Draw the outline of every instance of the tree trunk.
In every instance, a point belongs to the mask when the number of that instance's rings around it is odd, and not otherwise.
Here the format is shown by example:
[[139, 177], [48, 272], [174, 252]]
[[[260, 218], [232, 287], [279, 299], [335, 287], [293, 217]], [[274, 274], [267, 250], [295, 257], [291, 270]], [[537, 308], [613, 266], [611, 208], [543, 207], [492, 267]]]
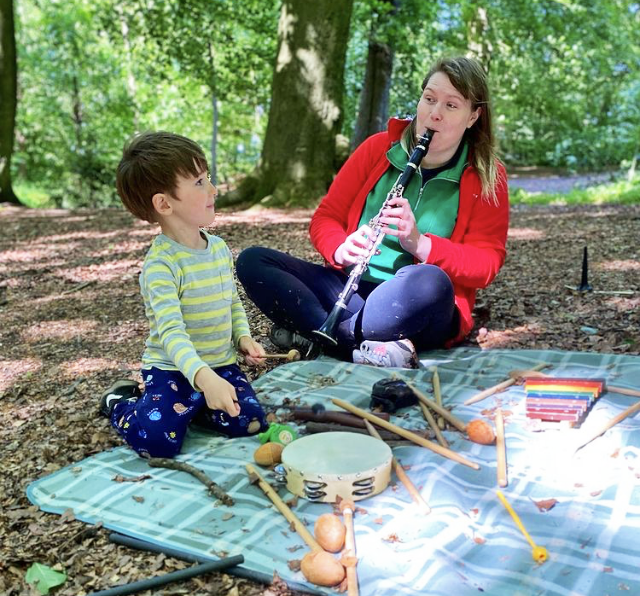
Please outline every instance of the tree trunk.
[[218, 125], [219, 121], [218, 98], [216, 90], [216, 73], [212, 43], [208, 42], [208, 47], [210, 70], [210, 88], [212, 108], [212, 136], [210, 148], [211, 159], [209, 164], [210, 168], [210, 175], [211, 181], [214, 185], [218, 185], [217, 166]]
[[490, 25], [488, 13], [486, 7], [477, 2], [472, 1], [463, 15], [467, 26], [467, 39], [469, 54], [480, 62], [487, 73], [489, 73], [492, 56], [493, 47], [490, 35]]
[[266, 206], [313, 206], [326, 192], [335, 172], [334, 162], [336, 137], [341, 128], [345, 59], [353, 0], [283, 0], [278, 30], [278, 48], [272, 83], [271, 105], [261, 160], [255, 171], [245, 179], [237, 189], [223, 197], [222, 204], [254, 204], [259, 202]]
[[12, 188], [11, 171], [11, 161], [14, 141], [15, 121], [17, 101], [17, 68], [14, 23], [13, 0], [0, 0], [0, 202], [6, 202], [16, 204], [20, 203]]
[[214, 90], [211, 90], [212, 114], [212, 135], [210, 149], [210, 153], [211, 157], [210, 162], [210, 177], [212, 184], [217, 185], [218, 183], [217, 168], [217, 154], [218, 134], [219, 114], [217, 97], [215, 94]]
[[120, 4], [114, 4], [115, 11], [120, 21], [121, 31], [126, 59], [126, 85], [133, 111], [133, 122], [135, 131], [139, 133], [140, 119], [140, 113], [137, 98], [137, 87], [136, 80], [134, 75], [132, 46], [129, 35], [129, 27], [124, 12]]
[[364, 83], [360, 96], [358, 114], [351, 145], [352, 151], [369, 136], [385, 129], [388, 117], [389, 96], [393, 62], [393, 51], [387, 44], [371, 41], [369, 44]]

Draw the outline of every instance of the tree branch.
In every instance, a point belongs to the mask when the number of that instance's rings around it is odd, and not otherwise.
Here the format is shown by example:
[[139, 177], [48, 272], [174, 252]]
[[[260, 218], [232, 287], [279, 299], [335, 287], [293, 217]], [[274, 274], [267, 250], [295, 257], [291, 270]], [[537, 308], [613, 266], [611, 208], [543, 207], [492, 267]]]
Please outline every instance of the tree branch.
[[181, 471], [188, 473], [195, 477], [207, 487], [209, 495], [216, 497], [226, 505], [230, 506], [234, 504], [233, 498], [226, 493], [220, 486], [213, 481], [202, 471], [187, 463], [166, 458], [148, 458], [147, 461], [150, 467], [163, 468]]

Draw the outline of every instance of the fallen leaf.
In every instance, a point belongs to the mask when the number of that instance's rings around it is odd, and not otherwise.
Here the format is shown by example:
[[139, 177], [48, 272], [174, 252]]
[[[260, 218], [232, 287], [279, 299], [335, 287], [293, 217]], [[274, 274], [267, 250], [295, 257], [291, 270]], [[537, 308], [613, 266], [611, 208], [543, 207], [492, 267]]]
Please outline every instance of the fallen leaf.
[[294, 552], [298, 550], [302, 549], [305, 547], [302, 545], [295, 545], [290, 547], [289, 548], [288, 546], [286, 550], [290, 552]]
[[542, 500], [538, 501], [534, 501], [535, 505], [537, 506], [540, 511], [545, 512], [551, 510], [558, 502], [556, 499], [552, 498], [550, 499]]
[[59, 572], [54, 570], [49, 566], [38, 563], [33, 563], [27, 571], [25, 575], [25, 581], [29, 584], [34, 584], [39, 592], [44, 595], [48, 594], [50, 589], [62, 584], [66, 581], [67, 577], [65, 573]]
[[382, 539], [382, 540], [393, 543], [398, 542], [402, 542], [402, 540], [394, 533], [393, 533], [388, 536]]

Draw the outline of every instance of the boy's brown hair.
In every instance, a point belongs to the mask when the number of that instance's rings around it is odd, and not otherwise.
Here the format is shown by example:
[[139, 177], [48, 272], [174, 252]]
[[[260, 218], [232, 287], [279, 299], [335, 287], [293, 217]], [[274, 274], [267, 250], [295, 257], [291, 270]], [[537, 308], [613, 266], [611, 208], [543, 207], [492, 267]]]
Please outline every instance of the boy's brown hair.
[[166, 193], [175, 197], [178, 176], [186, 177], [195, 176], [208, 169], [206, 158], [199, 145], [186, 137], [163, 131], [145, 132], [135, 137], [124, 147], [123, 156], [118, 166], [116, 176], [116, 187], [123, 204], [134, 216], [152, 223], [157, 221], [152, 199], [156, 193]]

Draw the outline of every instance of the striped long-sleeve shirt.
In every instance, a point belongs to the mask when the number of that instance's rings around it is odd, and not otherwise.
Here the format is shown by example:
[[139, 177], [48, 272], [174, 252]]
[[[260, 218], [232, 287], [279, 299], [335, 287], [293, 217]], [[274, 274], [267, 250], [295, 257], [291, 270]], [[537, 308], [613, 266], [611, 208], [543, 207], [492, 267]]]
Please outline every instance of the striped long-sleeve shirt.
[[190, 249], [161, 234], [155, 238], [146, 256], [140, 278], [140, 286], [150, 327], [150, 332], [142, 359], [143, 368], [155, 367], [166, 370], [180, 370], [193, 386], [196, 373], [205, 366], [216, 367], [236, 362], [236, 347], [240, 337], [250, 334], [246, 313], [239, 298], [233, 276], [233, 264], [231, 252], [223, 240], [218, 237], [204, 233], [207, 243], [206, 249]]

